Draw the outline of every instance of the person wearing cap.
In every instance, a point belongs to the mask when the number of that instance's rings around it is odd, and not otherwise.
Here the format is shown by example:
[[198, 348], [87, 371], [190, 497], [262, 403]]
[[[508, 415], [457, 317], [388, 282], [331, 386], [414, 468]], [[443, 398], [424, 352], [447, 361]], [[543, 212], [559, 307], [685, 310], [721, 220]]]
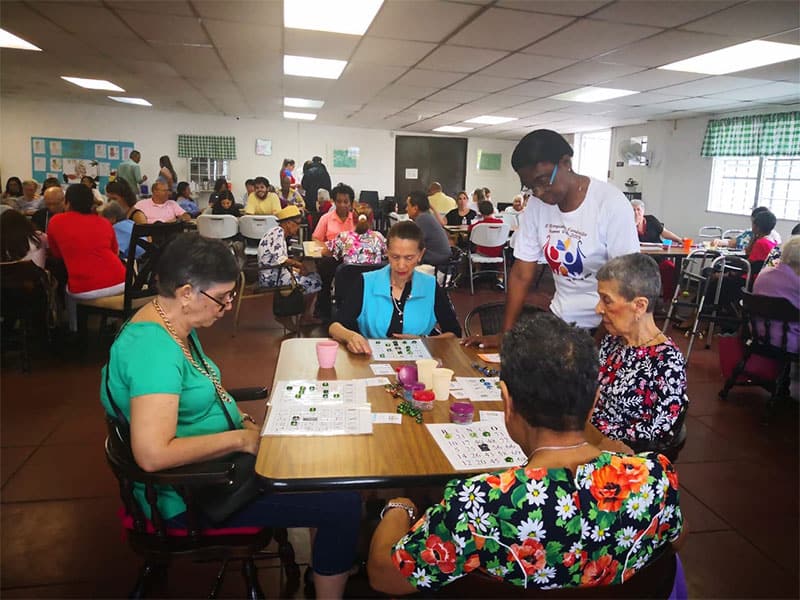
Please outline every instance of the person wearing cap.
[[288, 257], [287, 238], [297, 235], [302, 218], [300, 211], [296, 206], [290, 205], [280, 210], [276, 215], [279, 226], [271, 229], [260, 240], [258, 249], [259, 277], [259, 285], [264, 288], [284, 287], [292, 285], [292, 275], [305, 294], [305, 309], [300, 324], [315, 324], [312, 314], [315, 299], [322, 286], [320, 276], [314, 272], [308, 272], [303, 262]]

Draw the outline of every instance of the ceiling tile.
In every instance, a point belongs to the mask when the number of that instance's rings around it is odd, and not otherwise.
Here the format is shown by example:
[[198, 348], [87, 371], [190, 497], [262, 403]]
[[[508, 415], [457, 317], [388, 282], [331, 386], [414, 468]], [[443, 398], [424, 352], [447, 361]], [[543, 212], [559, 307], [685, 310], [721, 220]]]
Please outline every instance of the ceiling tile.
[[505, 50], [516, 50], [525, 46], [569, 24], [574, 19], [567, 17], [495, 8], [490, 8], [462, 29], [448, 41], [449, 43]]
[[432, 42], [441, 42], [472, 15], [482, 9], [478, 6], [431, 0], [420, 2], [416, 0], [386, 0], [366, 33], [370, 36]]
[[350, 62], [347, 66], [337, 82], [337, 87], [344, 85], [355, 87], [368, 86], [375, 84], [385, 85], [397, 79], [406, 72], [406, 67], [394, 67], [384, 66], [376, 69], [375, 65], [357, 62]]
[[635, 42], [623, 48], [604, 54], [602, 58], [607, 61], [617, 63], [637, 65], [645, 67], [656, 67], [739, 43], [744, 40], [736, 38], [676, 30], [672, 30], [659, 34], [648, 39]]
[[464, 73], [472, 73], [506, 56], [507, 52], [459, 46], [443, 45], [438, 48], [421, 62], [417, 66], [421, 68], [446, 70]]
[[[201, 17], [205, 19], [216, 19], [246, 23], [255, 23], [265, 25], [282, 26], [283, 20], [283, 11], [282, 2], [274, 0], [270, 1], [236, 0], [192, 0], [193, 5]], [[162, 2], [156, 2], [155, 5], [166, 4]], [[130, 0], [124, 2], [130, 5]]]
[[791, 43], [796, 44], [800, 43], [800, 27], [786, 32], [766, 37], [767, 40], [782, 43]]
[[583, 16], [601, 7], [610, 3], [609, 0], [574, 0], [566, 1], [562, 0], [558, 1], [538, 0], [500, 0], [497, 4], [498, 6], [520, 10], [566, 15]]
[[686, 98], [678, 100], [674, 100], [654, 105], [660, 109], [667, 108], [674, 110], [691, 110], [708, 108], [723, 104], [719, 99], [701, 98]]
[[397, 83], [407, 85], [425, 87], [436, 87], [440, 88], [445, 87], [464, 77], [462, 73], [416, 69], [412, 69], [405, 74]]
[[751, 87], [764, 84], [762, 80], [725, 76], [715, 76], [691, 82], [667, 87], [660, 90], [661, 93], [685, 96], [702, 96], [710, 94], [723, 92], [736, 89]]
[[753, 38], [783, 32], [789, 29], [797, 28], [800, 24], [800, 4], [795, 0], [759, 0], [738, 5], [683, 26], [682, 29], [707, 33]]
[[620, 0], [603, 8], [593, 14], [592, 18], [607, 20], [613, 22], [656, 26], [661, 27], [675, 27], [726, 8], [735, 4], [737, 0], [670, 0], [666, 2], [661, 1]]
[[399, 98], [403, 98], [417, 100], [431, 95], [441, 89], [437, 86], [419, 86], [409, 85], [404, 83], [396, 82], [383, 90], [378, 97]]
[[703, 74], [689, 73], [656, 69], [650, 69], [641, 72], [611, 80], [606, 82], [607, 86], [622, 89], [627, 89], [637, 91], [645, 91], [682, 83], [699, 79], [707, 78], [708, 76]]
[[138, 10], [118, 10], [117, 15], [131, 27], [142, 39], [150, 41], [155, 40], [175, 45], [186, 44], [211, 44], [211, 41], [201, 26], [199, 19], [192, 17], [186, 17], [172, 16], [168, 19], [154, 18], [151, 13], [145, 13]]
[[544, 80], [562, 83], [571, 83], [583, 85], [590, 85], [603, 82], [626, 75], [642, 71], [641, 67], [608, 63], [597, 61], [588, 61], [573, 65], [564, 69], [549, 74], [542, 78]]
[[352, 58], [353, 61], [382, 65], [397, 66], [410, 66], [414, 65], [427, 54], [437, 46], [433, 43], [392, 39], [365, 36], [361, 40]]
[[782, 82], [771, 82], [761, 85], [707, 95], [708, 98], [716, 98], [745, 101], [765, 100], [778, 97], [785, 98], [793, 95], [800, 99], [800, 86], [794, 83]]
[[568, 59], [545, 56], [540, 56], [528, 54], [516, 53], [483, 70], [480, 74], [499, 77], [507, 77], [525, 79], [532, 79], [576, 63], [576, 59]]
[[[241, 23], [212, 19], [203, 19], [203, 25], [207, 30], [214, 46], [233, 50], [243, 56], [250, 54], [262, 54], [266, 52], [279, 52], [282, 47], [283, 28], [276, 26], [259, 25], [252, 23]], [[251, 43], [253, 39], [258, 39], [258, 44]]]
[[754, 69], [736, 72], [735, 75], [741, 77], [779, 81], [800, 82], [800, 59], [784, 62]]
[[451, 86], [451, 89], [479, 92], [493, 92], [508, 88], [524, 81], [520, 79], [516, 79], [495, 77], [491, 77], [483, 75], [473, 75]]
[[545, 112], [559, 110], [567, 106], [567, 102], [547, 98], [539, 100], [530, 101], [510, 107], [504, 110], [504, 113], [499, 116], [531, 116]]
[[[111, 10], [98, 6], [87, 6], [82, 4], [67, 2], [37, 2], [31, 5], [35, 10], [70, 33], [85, 35], [87, 23], [90, 23], [94, 31], [102, 32], [104, 36], [122, 40], [136, 37], [129, 27]], [[5, 3], [3, 7], [5, 13]]]
[[607, 101], [607, 104], [626, 106], [647, 106], [661, 102], [667, 102], [673, 100], [677, 100], [685, 98], [687, 96], [674, 95], [652, 92], [645, 92], [612, 99]]
[[455, 103], [450, 103], [438, 102], [426, 100], [422, 100], [408, 107], [407, 112], [413, 112], [426, 116], [426, 118], [444, 113], [459, 105]]
[[179, 74], [187, 78], [223, 80], [230, 78], [229, 74], [220, 61], [215, 51], [211, 48], [178, 46], [166, 46], [159, 49], [167, 62], [173, 66]]
[[534, 98], [545, 98], [563, 92], [577, 88], [574, 84], [565, 84], [550, 82], [539, 80], [535, 80], [510, 88], [507, 92], [512, 94]]
[[336, 80], [304, 77], [284, 76], [282, 87], [284, 96], [293, 97], [324, 99], [336, 83]]
[[284, 49], [286, 54], [331, 59], [348, 60], [352, 54], [359, 40], [359, 36], [316, 31], [286, 30], [284, 37]]
[[584, 59], [593, 57], [660, 32], [660, 29], [636, 25], [624, 25], [589, 19], [582, 19], [556, 33], [524, 49], [525, 53]]
[[471, 91], [452, 88], [443, 90], [432, 95], [428, 99], [435, 101], [449, 102], [464, 103], [473, 101], [486, 95], [489, 92], [481, 91]]

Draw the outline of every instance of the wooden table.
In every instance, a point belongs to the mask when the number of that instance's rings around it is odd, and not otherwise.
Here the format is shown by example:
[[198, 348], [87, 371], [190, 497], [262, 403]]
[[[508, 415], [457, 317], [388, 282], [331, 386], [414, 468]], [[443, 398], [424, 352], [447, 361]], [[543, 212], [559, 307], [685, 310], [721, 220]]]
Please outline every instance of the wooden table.
[[[373, 424], [373, 433], [369, 435], [329, 436], [262, 436], [255, 471], [263, 477], [267, 488], [273, 491], [318, 491], [338, 487], [368, 488], [407, 487], [441, 484], [456, 476], [469, 476], [469, 472], [455, 471], [425, 426], [404, 415], [401, 424]], [[374, 377], [370, 367], [371, 357], [350, 354], [342, 345], [338, 350], [335, 369], [322, 370], [318, 368], [315, 352], [316, 339], [301, 338], [287, 340], [282, 343], [273, 385], [279, 380], [302, 379], [334, 380]], [[457, 339], [426, 338], [425, 343], [435, 358], [440, 358], [445, 366], [454, 370], [456, 376], [481, 376], [470, 364], [479, 361], [474, 350], [462, 348]], [[395, 399], [380, 386], [367, 387], [367, 395], [373, 412], [395, 412], [400, 399]], [[432, 411], [422, 413], [425, 423], [449, 422], [449, 408], [454, 399], [437, 401]], [[476, 421], [480, 410], [502, 410], [502, 402], [473, 402]]]
[[318, 259], [322, 257], [321, 251], [325, 246], [316, 240], [311, 240], [302, 242], [303, 245], [304, 255], [309, 258], [313, 258]]
[[653, 256], [676, 257], [685, 257], [692, 251], [702, 249], [702, 247], [693, 247], [688, 250], [685, 250], [682, 245], [678, 245], [674, 244], [666, 248], [660, 244], [640, 244], [640, 251], [641, 253]]

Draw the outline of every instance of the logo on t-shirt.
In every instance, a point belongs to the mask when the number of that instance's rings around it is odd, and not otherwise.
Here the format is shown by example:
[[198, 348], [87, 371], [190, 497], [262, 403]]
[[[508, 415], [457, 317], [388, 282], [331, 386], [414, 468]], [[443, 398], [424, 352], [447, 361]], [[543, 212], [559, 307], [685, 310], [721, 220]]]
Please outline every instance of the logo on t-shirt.
[[553, 273], [560, 276], [576, 279], [585, 279], [590, 273], [584, 273], [584, 260], [586, 256], [582, 250], [582, 239], [586, 234], [580, 231], [569, 229], [561, 225], [548, 225], [547, 228], [550, 233], [543, 247], [543, 253]]

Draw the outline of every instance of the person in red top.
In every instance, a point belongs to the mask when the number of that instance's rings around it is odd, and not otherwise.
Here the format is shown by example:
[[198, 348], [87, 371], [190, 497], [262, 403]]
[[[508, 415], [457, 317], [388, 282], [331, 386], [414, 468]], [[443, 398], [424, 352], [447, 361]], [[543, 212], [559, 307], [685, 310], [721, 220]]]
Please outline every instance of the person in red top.
[[66, 193], [66, 212], [53, 216], [48, 227], [48, 240], [52, 256], [63, 260], [68, 274], [66, 299], [71, 331], [77, 331], [76, 299], [91, 299], [120, 294], [124, 291], [125, 267], [118, 256], [118, 246], [116, 236], [110, 222], [93, 212], [93, 195], [90, 189], [80, 184], [71, 184]]
[[[470, 224], [468, 230], [471, 234], [473, 228], [479, 224], [490, 224], [488, 223], [502, 224], [504, 220], [494, 217], [494, 206], [489, 200], [483, 200], [478, 203], [478, 209], [480, 216], [480, 220], [477, 220]], [[476, 252], [489, 257], [498, 257], [502, 256], [503, 246], [493, 247], [476, 246]]]

